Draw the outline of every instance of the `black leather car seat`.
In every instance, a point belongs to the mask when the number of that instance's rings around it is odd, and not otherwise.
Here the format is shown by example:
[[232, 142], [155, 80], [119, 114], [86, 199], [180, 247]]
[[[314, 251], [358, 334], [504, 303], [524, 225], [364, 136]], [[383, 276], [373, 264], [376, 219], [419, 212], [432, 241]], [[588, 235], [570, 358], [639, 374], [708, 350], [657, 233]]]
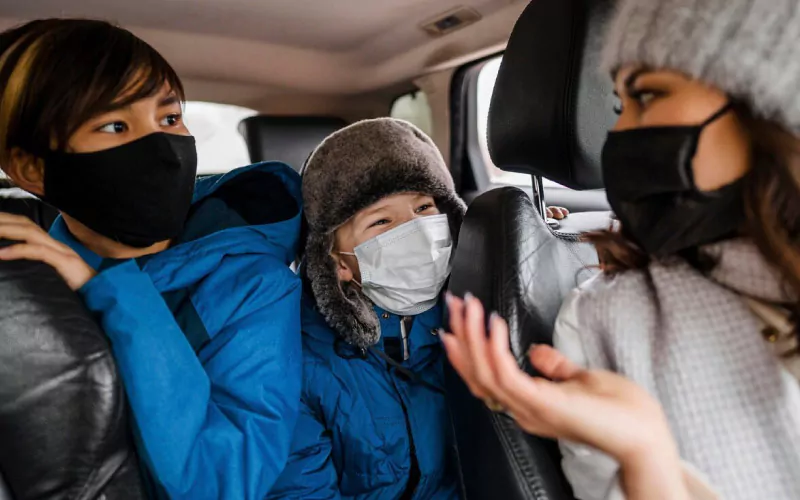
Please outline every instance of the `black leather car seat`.
[[299, 171], [311, 153], [322, 140], [332, 133], [344, 127], [347, 123], [343, 119], [333, 117], [287, 116], [269, 116], [261, 115], [248, 118], [242, 121], [239, 129], [247, 144], [250, 156], [251, 162], [271, 161], [279, 161], [287, 164]]
[[[494, 164], [505, 170], [532, 174], [537, 182], [542, 176], [575, 189], [601, 188], [600, 155], [606, 132], [614, 120], [610, 79], [599, 74], [596, 68], [604, 24], [612, 6], [610, 0], [535, 0], [528, 5], [512, 33], [497, 80], [489, 115], [489, 145]], [[465, 216], [453, 262], [450, 291], [460, 296], [469, 291], [509, 321], [512, 349], [524, 370], [534, 373], [525, 354], [531, 344], [551, 344], [555, 320], [566, 294], [594, 273], [598, 258], [593, 247], [580, 241], [580, 231], [607, 228], [610, 222], [608, 213], [572, 214], [570, 226], [578, 230], [558, 231], [549, 226], [542, 217], [544, 202], [538, 189], [533, 199], [517, 188], [507, 187], [486, 192], [474, 200]], [[447, 369], [447, 389], [456, 437], [464, 494], [467, 500], [498, 499], [572, 500], [572, 491], [562, 473], [557, 443], [523, 433], [508, 416], [490, 412], [480, 401], [472, 397], [452, 369]]]
[[51, 206], [46, 204], [37, 198], [18, 188], [13, 187], [6, 179], [0, 179], [0, 212], [3, 212], [27, 216], [44, 229], [48, 230], [57, 217], [59, 212]]
[[133, 448], [123, 387], [118, 377], [108, 342], [77, 296], [49, 266], [36, 262], [0, 262], [0, 381], [0, 500], [59, 499], [137, 500], [146, 498], [137, 458]]

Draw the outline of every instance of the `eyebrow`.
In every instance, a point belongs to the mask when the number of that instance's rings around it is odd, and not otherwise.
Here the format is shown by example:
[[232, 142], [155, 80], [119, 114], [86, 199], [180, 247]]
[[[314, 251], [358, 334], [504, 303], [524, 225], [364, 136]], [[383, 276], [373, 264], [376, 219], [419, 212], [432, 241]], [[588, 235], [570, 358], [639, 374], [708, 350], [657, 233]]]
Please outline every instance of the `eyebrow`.
[[364, 218], [369, 217], [378, 213], [386, 209], [386, 205], [380, 205], [376, 207], [368, 210], [360, 214], [360, 218]]
[[[98, 113], [100, 115], [109, 113], [125, 109], [128, 109], [139, 100], [125, 104], [119, 104], [111, 103]], [[169, 92], [171, 93], [159, 101], [158, 108], [170, 106], [180, 102], [180, 98], [173, 92]]]
[[635, 92], [634, 90], [634, 86], [637, 80], [644, 74], [650, 71], [650, 69], [646, 67], [642, 67], [637, 69], [625, 78], [624, 83], [625, 92], [629, 95]]
[[175, 93], [171, 93], [171, 94], [167, 96], [159, 102], [159, 107], [163, 107], [170, 106], [172, 105], [180, 102], [180, 100], [176, 94]]

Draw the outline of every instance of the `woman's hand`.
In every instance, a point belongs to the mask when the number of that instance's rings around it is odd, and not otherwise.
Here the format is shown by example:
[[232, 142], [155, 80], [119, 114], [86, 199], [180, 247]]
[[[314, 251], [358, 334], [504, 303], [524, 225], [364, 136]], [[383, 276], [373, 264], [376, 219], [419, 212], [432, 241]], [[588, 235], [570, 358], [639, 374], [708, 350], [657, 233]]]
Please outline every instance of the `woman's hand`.
[[561, 220], [568, 216], [570, 211], [565, 208], [552, 206], [550, 207], [546, 207], [546, 218], [552, 218], [557, 220]]
[[616, 458], [624, 466], [629, 463], [632, 469], [642, 469], [643, 463], [659, 467], [679, 464], [676, 447], [659, 404], [641, 388], [624, 377], [605, 371], [584, 370], [550, 347], [543, 346], [532, 348], [529, 355], [534, 366], [552, 381], [528, 376], [522, 371], [510, 350], [507, 323], [494, 314], [490, 320], [491, 336], [486, 338], [483, 307], [477, 299], [468, 296], [464, 301], [453, 296], [448, 298], [453, 333], [442, 336], [451, 363], [466, 382], [473, 394], [487, 402], [488, 406], [505, 409], [525, 431], [538, 435], [590, 445]]
[[6, 261], [21, 260], [27, 260], [40, 261], [50, 265], [58, 272], [72, 290], [77, 290], [97, 274], [74, 250], [53, 238], [27, 217], [19, 216], [0, 212], [0, 238], [20, 242], [0, 249], [0, 260]]

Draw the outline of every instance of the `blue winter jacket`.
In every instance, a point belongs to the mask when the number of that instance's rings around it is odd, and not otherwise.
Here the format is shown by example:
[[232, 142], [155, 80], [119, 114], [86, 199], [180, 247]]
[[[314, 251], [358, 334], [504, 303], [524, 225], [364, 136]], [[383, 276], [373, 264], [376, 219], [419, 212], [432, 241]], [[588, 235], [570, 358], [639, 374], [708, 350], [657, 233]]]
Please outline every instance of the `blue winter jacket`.
[[313, 300], [307, 294], [303, 301], [303, 337], [304, 369], [301, 407], [288, 464], [269, 496], [273, 499], [448, 499], [457, 498], [455, 454], [448, 411], [443, 393], [443, 350], [437, 334], [442, 322], [442, 308], [438, 306], [414, 318], [409, 337], [409, 359], [403, 363], [400, 318], [376, 308], [380, 320], [381, 340], [373, 349], [399, 358], [402, 366], [425, 381], [414, 380], [395, 369], [371, 349], [365, 355], [341, 341], [315, 308]]
[[104, 260], [73, 239], [63, 220], [57, 220], [50, 234], [74, 249], [100, 273], [79, 291], [87, 307], [97, 316], [109, 338], [130, 403], [141, 457], [155, 482], [156, 495], [179, 499], [264, 499], [286, 463], [297, 414], [300, 391], [301, 364], [300, 313], [301, 282], [289, 267], [295, 256], [301, 218], [300, 178], [288, 165], [267, 162], [198, 181], [192, 208], [182, 236], [170, 249], [146, 258], [123, 261]]

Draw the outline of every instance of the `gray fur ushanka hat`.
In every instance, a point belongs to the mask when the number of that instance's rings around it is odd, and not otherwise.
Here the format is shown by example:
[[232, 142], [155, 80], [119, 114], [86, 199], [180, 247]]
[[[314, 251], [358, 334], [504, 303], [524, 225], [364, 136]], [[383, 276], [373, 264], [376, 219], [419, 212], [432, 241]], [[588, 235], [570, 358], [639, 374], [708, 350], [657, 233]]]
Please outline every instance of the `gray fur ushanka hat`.
[[673, 69], [715, 86], [734, 98], [746, 102], [756, 116], [781, 123], [785, 128], [796, 133], [800, 132], [800, 52], [800, 3], [796, 0], [618, 0], [616, 13], [609, 26], [602, 61], [602, 69], [611, 72], [627, 64], [642, 64], [650, 67]]
[[407, 192], [421, 192], [433, 197], [439, 210], [448, 217], [455, 242], [466, 208], [455, 192], [451, 175], [437, 147], [427, 135], [408, 122], [389, 118], [381, 118], [358, 122], [334, 133], [323, 141], [311, 155], [302, 172], [302, 184], [305, 214], [308, 225], [308, 236], [305, 251], [307, 277], [319, 310], [331, 327], [349, 344], [366, 350], [380, 339], [380, 325], [372, 303], [355, 284], [339, 282], [336, 263], [332, 256], [335, 230], [361, 210], [389, 195]]

